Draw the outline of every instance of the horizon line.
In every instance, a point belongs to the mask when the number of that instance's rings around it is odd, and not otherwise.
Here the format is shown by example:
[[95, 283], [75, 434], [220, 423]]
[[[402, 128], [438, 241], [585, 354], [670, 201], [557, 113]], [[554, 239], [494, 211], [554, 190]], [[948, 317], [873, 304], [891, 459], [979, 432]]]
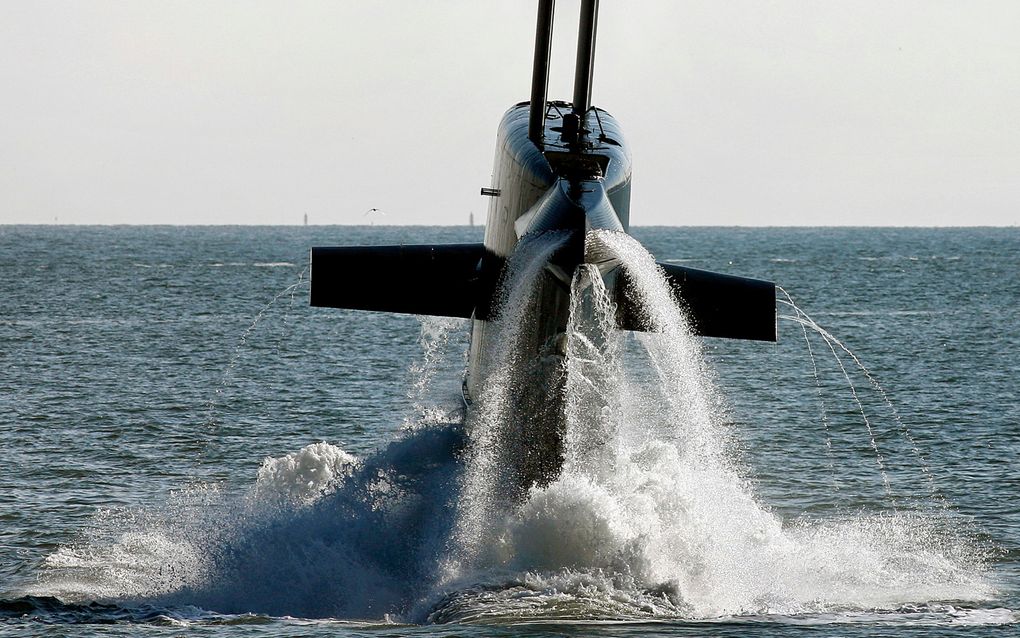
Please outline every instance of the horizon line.
[[[57, 222], [35, 223], [5, 222], [0, 221], [0, 227], [186, 227], [207, 228], [244, 227], [285, 228], [331, 228], [335, 227], [356, 228], [475, 228], [484, 229], [486, 225], [448, 224], [354, 224], [336, 223], [332, 224], [270, 223], [187, 223], [181, 224], [154, 222], [150, 223], [120, 223], [86, 222], [63, 223]], [[942, 225], [892, 224], [869, 225], [849, 224], [701, 224], [633, 224], [628, 228], [728, 228], [739, 229], [802, 228], [884, 228], [891, 229], [904, 228], [937, 229], [998, 228], [1020, 228], [1020, 222], [1012, 224], [946, 224]]]

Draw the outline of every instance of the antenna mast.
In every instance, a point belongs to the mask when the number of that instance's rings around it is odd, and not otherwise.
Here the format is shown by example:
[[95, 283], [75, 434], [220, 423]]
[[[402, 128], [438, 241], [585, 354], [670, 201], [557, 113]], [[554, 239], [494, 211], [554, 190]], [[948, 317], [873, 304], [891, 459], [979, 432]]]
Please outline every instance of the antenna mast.
[[543, 147], [544, 124], [547, 99], [549, 68], [551, 54], [553, 23], [555, 0], [540, 0], [538, 11], [531, 97], [530, 106], [528, 138], [539, 147]]
[[591, 108], [591, 92], [594, 62], [598, 9], [598, 0], [583, 0], [581, 6], [577, 46], [572, 113], [578, 115], [583, 120], [583, 116]]

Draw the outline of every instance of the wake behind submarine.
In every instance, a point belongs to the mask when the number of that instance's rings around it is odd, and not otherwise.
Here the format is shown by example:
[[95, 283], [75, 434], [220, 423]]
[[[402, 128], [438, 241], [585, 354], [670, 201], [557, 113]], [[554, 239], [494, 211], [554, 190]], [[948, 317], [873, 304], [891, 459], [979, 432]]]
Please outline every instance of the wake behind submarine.
[[[513, 482], [520, 492], [552, 482], [559, 474], [563, 460], [564, 402], [562, 367], [572, 285], [584, 285], [573, 273], [583, 264], [594, 264], [617, 308], [617, 327], [624, 330], [650, 330], [628, 292], [627, 278], [619, 260], [592, 243], [590, 231], [630, 233], [631, 156], [619, 124], [608, 112], [590, 105], [599, 0], [582, 0], [572, 102], [550, 101], [547, 96], [555, 0], [539, 0], [531, 101], [518, 103], [505, 113], [498, 128], [493, 184], [481, 192], [491, 197], [482, 243], [383, 246], [316, 247], [311, 250], [311, 306], [471, 318], [470, 354], [463, 387], [469, 425], [472, 406], [484, 393], [485, 368], [499, 344], [498, 319], [500, 284], [511, 261], [531, 255], [518, 250], [532, 238], [554, 232], [565, 238], [538, 272], [528, 338], [520, 341], [516, 355], [535, 362], [528, 385], [515, 391], [515, 464]], [[770, 282], [659, 263], [688, 319], [692, 332], [701, 336], [776, 341], [775, 285]]]

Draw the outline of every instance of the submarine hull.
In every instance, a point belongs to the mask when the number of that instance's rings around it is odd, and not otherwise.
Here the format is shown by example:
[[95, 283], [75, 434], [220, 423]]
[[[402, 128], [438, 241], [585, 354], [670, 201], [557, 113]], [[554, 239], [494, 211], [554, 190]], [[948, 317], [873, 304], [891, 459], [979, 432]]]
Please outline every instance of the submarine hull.
[[[582, 0], [572, 103], [546, 100], [554, 1], [540, 0], [531, 99], [507, 110], [499, 124], [492, 183], [481, 194], [491, 196], [482, 244], [313, 248], [311, 258], [311, 305], [471, 318], [471, 341], [463, 389], [469, 412], [485, 408], [486, 384], [505, 381], [492, 368], [507, 365], [508, 358], [495, 356], [509, 348], [516, 374], [508, 393], [500, 393], [510, 422], [503, 425], [513, 485], [506, 488], [518, 494], [556, 478], [563, 463], [565, 354], [575, 272], [585, 263], [585, 277], [599, 277], [617, 308], [617, 328], [648, 331], [644, 314], [626, 294], [625, 272], [615, 260], [586, 245], [593, 231], [629, 233], [632, 161], [618, 122], [606, 112], [591, 105], [591, 84], [594, 61], [598, 0]], [[775, 341], [775, 287], [772, 283], [659, 263], [698, 335]], [[505, 294], [520, 271], [530, 276], [527, 300]], [[554, 251], [532, 251], [533, 240], [555, 234]], [[517, 329], [509, 344], [499, 315], [515, 316]], [[591, 305], [579, 304], [578, 313], [594, 313]]]

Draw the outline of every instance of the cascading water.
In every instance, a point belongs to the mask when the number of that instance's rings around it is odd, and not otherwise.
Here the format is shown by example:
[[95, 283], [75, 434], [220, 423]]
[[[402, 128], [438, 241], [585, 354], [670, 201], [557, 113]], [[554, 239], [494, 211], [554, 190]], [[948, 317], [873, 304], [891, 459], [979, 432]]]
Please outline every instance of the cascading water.
[[[432, 613], [432, 621], [533, 617], [715, 617], [724, 615], [830, 613], [861, 609], [894, 609], [912, 602], [986, 599], [993, 591], [981, 576], [980, 552], [949, 532], [944, 520], [917, 513], [878, 516], [850, 515], [834, 519], [787, 523], [758, 503], [741, 467], [735, 434], [727, 429], [722, 407], [700, 349], [653, 258], [635, 241], [625, 234], [597, 232], [587, 238], [622, 261], [633, 297], [654, 330], [637, 336], [638, 350], [625, 348], [636, 340], [614, 329], [615, 308], [594, 266], [580, 266], [573, 282], [565, 374], [567, 431], [562, 474], [549, 486], [532, 488], [519, 508], [487, 520], [489, 552], [474, 555], [469, 588], [463, 579]], [[489, 450], [498, 450], [498, 430], [479, 433]], [[484, 480], [487, 474], [469, 466], [467, 476]], [[501, 373], [512, 379], [516, 372], [511, 365]], [[498, 457], [486, 457], [486, 463], [498, 465]]]
[[[702, 353], [655, 262], [641, 246], [623, 234], [596, 232], [586, 240], [621, 261], [631, 295], [654, 331], [638, 334], [616, 331], [614, 303], [594, 265], [578, 267], [571, 286], [571, 313], [561, 365], [565, 431], [563, 468], [556, 480], [512, 499], [503, 499], [515, 440], [511, 427], [521, 419], [514, 394], [527, 384], [534, 363], [516, 355], [531, 329], [530, 303], [540, 271], [566, 238], [550, 234], [522, 244], [505, 280], [498, 323], [500, 344], [465, 424], [442, 422], [449, 410], [430, 411], [425, 384], [411, 390], [419, 414], [387, 448], [359, 459], [323, 442], [266, 462], [248, 493], [232, 496], [207, 487], [185, 491], [161, 508], [100, 515], [79, 542], [55, 551], [26, 595], [57, 595], [68, 601], [103, 600], [140, 608], [143, 604], [186, 616], [193, 607], [224, 613], [253, 612], [307, 617], [382, 618], [389, 614], [407, 621], [505, 622], [549, 618], [581, 619], [710, 618], [746, 614], [851, 614], [911, 607], [940, 614], [936, 601], [976, 601], [995, 595], [984, 575], [981, 548], [950, 531], [938, 514], [839, 514], [827, 519], [784, 521], [758, 502], [740, 460], [737, 432], [732, 432]], [[434, 370], [451, 326], [424, 326], [424, 373]]]
[[500, 289], [496, 324], [498, 348], [491, 354], [491, 360], [483, 362], [483, 392], [467, 419], [466, 425], [471, 441], [466, 457], [458, 520], [446, 570], [448, 578], [456, 578], [478, 561], [478, 555], [493, 548], [493, 523], [504, 516], [509, 506], [504, 497], [514, 493], [516, 476], [510, 471], [517, 466], [511, 457], [519, 451], [512, 446], [519, 435], [522, 397], [536, 389], [528, 387], [532, 368], [535, 363], [522, 354], [527, 348], [523, 345], [531, 339], [532, 311], [542, 272], [555, 252], [569, 238], [566, 233], [549, 233], [523, 240], [509, 263]]
[[615, 470], [615, 444], [620, 418], [620, 387], [614, 383], [613, 374], [618, 364], [619, 351], [618, 340], [614, 338], [616, 310], [597, 267], [591, 264], [582, 264], [573, 277], [566, 357], [564, 363], [566, 377], [564, 406], [566, 427], [564, 451], [564, 473], [586, 475], [596, 478]]
[[[875, 430], [841, 355], [848, 357], [878, 395], [895, 424], [896, 430], [905, 442], [923, 477], [928, 497], [931, 501], [945, 505], [943, 497], [938, 491], [930, 468], [916, 441], [904, 423], [886, 391], [853, 351], [833, 335], [822, 327], [794, 302], [790, 294], [785, 289], [778, 287], [785, 298], [778, 300], [792, 309], [796, 315], [779, 314], [779, 319], [790, 321], [800, 326], [812, 365], [814, 377], [818, 385], [819, 374], [817, 363], [808, 338], [808, 328], [820, 337], [828, 349], [849, 389], [869, 436], [869, 442], [879, 469], [886, 495], [895, 506], [897, 499], [893, 492], [884, 456], [877, 443]], [[831, 441], [828, 435], [828, 426], [824, 403], [824, 397], [820, 394], [826, 433], [827, 452], [831, 454]]]

